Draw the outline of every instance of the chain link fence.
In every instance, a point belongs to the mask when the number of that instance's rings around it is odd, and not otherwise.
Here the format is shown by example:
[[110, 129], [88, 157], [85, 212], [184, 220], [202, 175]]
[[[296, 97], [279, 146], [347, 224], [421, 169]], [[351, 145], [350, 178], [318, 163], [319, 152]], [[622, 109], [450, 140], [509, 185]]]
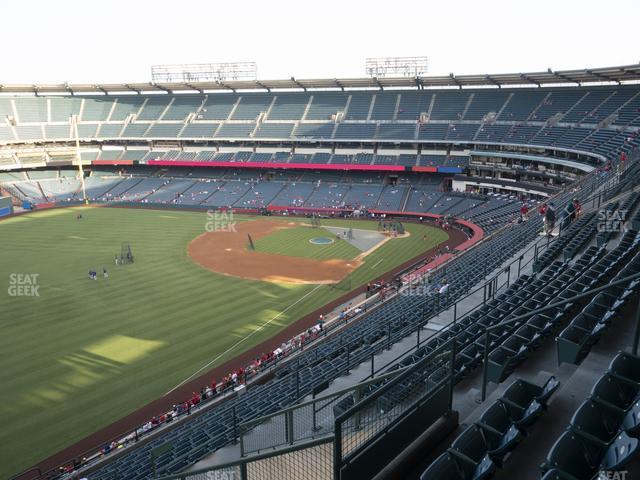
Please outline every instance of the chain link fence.
[[336, 450], [339, 462], [353, 455], [376, 439], [414, 407], [418, 403], [427, 401], [431, 393], [444, 388], [449, 389], [449, 401], [442, 413], [451, 407], [451, 397], [453, 385], [453, 359], [455, 355], [454, 341], [449, 341], [377, 390], [359, 401], [336, 419], [335, 433], [336, 437]]
[[298, 404], [270, 415], [246, 422], [239, 425], [239, 432], [241, 456], [296, 443], [302, 441], [322, 437], [333, 433], [336, 418], [350, 407], [402, 373], [406, 368], [384, 374], [351, 387]]
[[255, 461], [247, 464], [247, 480], [260, 479], [314, 480], [326, 480], [331, 478], [333, 473], [333, 442], [328, 442], [278, 455]]
[[251, 457], [206, 469], [163, 477], [159, 480], [256, 480], [275, 479], [298, 480], [326, 480], [331, 478], [333, 473], [333, 437], [329, 436], [325, 438]]

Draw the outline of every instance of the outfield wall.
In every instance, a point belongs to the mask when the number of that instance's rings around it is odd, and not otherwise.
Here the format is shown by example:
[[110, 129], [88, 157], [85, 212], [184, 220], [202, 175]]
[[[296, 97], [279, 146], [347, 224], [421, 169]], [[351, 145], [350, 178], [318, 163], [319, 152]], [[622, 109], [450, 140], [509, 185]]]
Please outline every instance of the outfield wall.
[[3, 217], [8, 216], [13, 214], [13, 208], [12, 201], [10, 197], [0, 197], [0, 217]]

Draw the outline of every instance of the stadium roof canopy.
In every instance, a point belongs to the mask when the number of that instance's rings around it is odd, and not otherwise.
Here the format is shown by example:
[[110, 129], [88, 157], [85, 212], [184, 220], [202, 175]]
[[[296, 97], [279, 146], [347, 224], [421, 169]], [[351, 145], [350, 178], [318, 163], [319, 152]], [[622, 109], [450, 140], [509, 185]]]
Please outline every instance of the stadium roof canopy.
[[259, 90], [265, 91], [278, 90], [354, 89], [372, 89], [443, 88], [490, 87], [499, 88], [505, 86], [579, 85], [588, 84], [620, 84], [640, 81], [640, 64], [633, 65], [588, 69], [557, 71], [548, 70], [543, 72], [525, 73], [465, 75], [458, 76], [451, 74], [446, 76], [404, 77], [333, 79], [308, 79], [302, 80], [294, 78], [279, 80], [243, 80], [173, 83], [76, 84], [32, 84], [0, 85], [0, 93], [21, 94], [89, 94], [156, 93], [222, 91]]

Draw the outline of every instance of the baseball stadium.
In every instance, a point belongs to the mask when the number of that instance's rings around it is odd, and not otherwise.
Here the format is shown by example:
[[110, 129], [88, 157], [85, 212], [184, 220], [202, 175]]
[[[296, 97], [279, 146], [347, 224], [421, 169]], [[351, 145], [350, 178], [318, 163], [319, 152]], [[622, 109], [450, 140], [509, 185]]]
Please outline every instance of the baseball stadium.
[[12, 480], [213, 480], [328, 480], [635, 479], [640, 470], [640, 64], [494, 74], [430, 75], [423, 57], [367, 59], [367, 76], [261, 79], [251, 63], [153, 66], [152, 81], [121, 83], [2, 83], [0, 89], [0, 270], [1, 384], [0, 477]]

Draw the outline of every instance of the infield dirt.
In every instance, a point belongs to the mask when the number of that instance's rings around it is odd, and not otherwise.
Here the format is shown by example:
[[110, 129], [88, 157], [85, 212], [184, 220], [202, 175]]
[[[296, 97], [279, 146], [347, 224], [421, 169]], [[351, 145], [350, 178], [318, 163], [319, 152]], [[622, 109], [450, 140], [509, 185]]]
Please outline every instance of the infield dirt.
[[216, 231], [204, 233], [191, 241], [188, 247], [188, 254], [196, 263], [214, 272], [248, 279], [283, 283], [304, 284], [329, 284], [338, 282], [360, 266], [363, 256], [352, 260], [332, 259], [322, 260], [265, 253], [248, 249], [248, 234], [254, 240], [260, 239], [278, 230], [298, 227], [299, 223], [294, 222], [263, 220], [254, 220], [236, 223], [233, 231]]

